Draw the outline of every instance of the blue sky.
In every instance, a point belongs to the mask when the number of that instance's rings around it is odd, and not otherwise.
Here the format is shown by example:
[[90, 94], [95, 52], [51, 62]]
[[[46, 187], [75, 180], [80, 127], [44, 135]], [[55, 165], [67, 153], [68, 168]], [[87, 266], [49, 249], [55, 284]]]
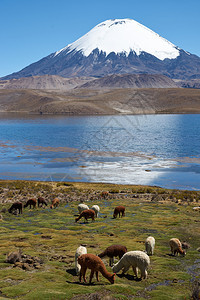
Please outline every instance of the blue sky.
[[148, 27], [181, 48], [194, 54], [200, 56], [200, 19], [199, 15], [200, 9], [200, 0], [169, 0], [165, 2], [160, 0], [119, 0], [103, 0], [99, 1], [83, 0], [53, 0], [0, 0], [0, 77], [4, 76], [19, 70], [32, 63], [64, 47], [68, 44], [73, 42], [91, 29], [99, 23], [108, 19], [121, 18], [130, 18], [135, 20]]

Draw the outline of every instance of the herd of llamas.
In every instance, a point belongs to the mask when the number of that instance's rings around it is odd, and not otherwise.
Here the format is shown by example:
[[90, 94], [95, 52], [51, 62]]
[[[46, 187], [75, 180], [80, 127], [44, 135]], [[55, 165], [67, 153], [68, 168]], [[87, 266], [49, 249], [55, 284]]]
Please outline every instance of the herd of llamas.
[[[150, 256], [154, 255], [155, 241], [155, 237], [150, 236], [145, 239], [145, 251], [127, 251], [127, 247], [123, 245], [112, 245], [108, 247], [101, 253], [97, 255], [87, 253], [87, 248], [82, 245], [77, 248], [75, 255], [75, 270], [81, 283], [82, 279], [86, 282], [86, 273], [87, 269], [91, 270], [89, 282], [90, 284], [95, 273], [97, 281], [99, 281], [99, 272], [114, 285], [115, 274], [120, 272], [122, 270], [123, 274], [127, 273], [130, 267], [132, 267], [134, 274], [138, 279], [138, 271], [140, 269], [141, 279], [147, 278], [147, 270], [150, 265]], [[94, 221], [99, 216], [100, 208], [98, 205], [93, 205], [90, 210], [87, 204], [81, 203], [78, 207], [79, 216], [75, 220], [77, 223], [82, 217], [86, 221], [90, 218]], [[20, 202], [16, 202], [7, 210], [11, 213], [16, 210], [20, 215], [22, 212], [22, 208], [31, 207], [35, 208], [38, 203], [38, 207], [48, 206], [44, 198], [40, 197], [37, 199], [29, 199], [24, 205]], [[179, 239], [173, 237], [169, 242], [171, 253], [174, 256], [180, 254], [185, 256], [187, 247], [187, 243], [181, 243]], [[125, 207], [121, 205], [114, 207], [113, 218], [121, 217], [125, 216]], [[108, 272], [101, 258], [106, 256], [109, 258], [109, 266], [112, 267], [113, 274]], [[49, 208], [56, 208], [59, 204], [59, 198], [54, 198]], [[108, 192], [102, 192], [102, 197], [106, 198]], [[118, 257], [119, 261], [114, 265], [114, 257]]]
[[[77, 248], [75, 255], [75, 267], [76, 273], [79, 277], [80, 283], [83, 279], [86, 284], [86, 273], [87, 269], [91, 270], [90, 276], [89, 283], [91, 283], [95, 272], [97, 281], [99, 281], [99, 272], [112, 284], [114, 284], [115, 278], [115, 274], [120, 272], [122, 270], [123, 274], [127, 273], [130, 267], [132, 267], [134, 274], [138, 279], [138, 270], [140, 270], [141, 275], [141, 279], [147, 278], [147, 270], [150, 265], [150, 260], [149, 256], [153, 255], [155, 246], [155, 238], [151, 236], [146, 238], [144, 251], [127, 251], [127, 247], [123, 245], [112, 245], [108, 247], [101, 253], [97, 255], [87, 253], [87, 248], [82, 245]], [[98, 205], [94, 205], [91, 209], [85, 204], [82, 203], [78, 205], [79, 217], [75, 219], [76, 222], [83, 217], [87, 221], [90, 217], [94, 221], [95, 217], [99, 217], [98, 216], [100, 209]], [[172, 255], [176, 255], [181, 254], [185, 257], [186, 251], [182, 249], [183, 245], [178, 238], [172, 238], [169, 242], [170, 247]], [[121, 205], [114, 208], [113, 218], [121, 217], [125, 216], [125, 207]], [[109, 266], [111, 266], [114, 273], [112, 274], [107, 271], [106, 267], [101, 259], [106, 256], [109, 257]], [[119, 257], [119, 261], [114, 265], [114, 257]], [[187, 244], [185, 243], [185, 248], [187, 248]]]

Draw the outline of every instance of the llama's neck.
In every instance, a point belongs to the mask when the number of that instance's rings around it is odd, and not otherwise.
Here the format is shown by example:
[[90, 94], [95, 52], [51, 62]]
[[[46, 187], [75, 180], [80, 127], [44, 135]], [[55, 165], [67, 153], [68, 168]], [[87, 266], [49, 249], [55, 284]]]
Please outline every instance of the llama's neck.
[[100, 258], [101, 258], [107, 255], [107, 251], [106, 250], [104, 251], [98, 255]]
[[119, 262], [114, 265], [113, 270], [116, 274], [117, 273], [124, 267], [124, 264], [122, 258]]
[[181, 249], [183, 248], [179, 247], [178, 250], [179, 253], [183, 255], [186, 253]]
[[106, 279], [110, 280], [113, 275], [114, 274], [109, 273], [106, 268], [104, 264], [102, 264], [99, 266], [99, 270], [101, 273]]

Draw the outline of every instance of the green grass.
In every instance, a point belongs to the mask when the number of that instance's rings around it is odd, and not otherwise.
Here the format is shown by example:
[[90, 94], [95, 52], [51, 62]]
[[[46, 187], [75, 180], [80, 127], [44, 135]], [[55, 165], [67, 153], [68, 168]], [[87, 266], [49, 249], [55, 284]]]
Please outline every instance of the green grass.
[[[78, 202], [71, 201], [67, 203], [63, 200], [58, 208], [54, 209], [46, 208], [24, 209], [22, 215], [12, 215], [7, 212], [3, 214], [3, 219], [0, 223], [0, 298], [35, 299], [70, 299], [74, 296], [87, 294], [104, 292], [111, 295], [116, 299], [127, 299], [132, 296], [136, 299], [190, 299], [192, 294], [192, 280], [199, 279], [199, 252], [195, 250], [200, 246], [199, 212], [193, 212], [190, 200], [194, 193], [196, 198], [200, 195], [195, 193], [164, 190], [152, 187], [121, 186], [113, 185], [73, 183], [74, 184], [42, 183], [18, 181], [14, 182], [5, 181], [0, 183], [1, 190], [7, 188], [10, 196], [15, 189], [24, 193], [28, 189], [36, 194], [42, 190], [50, 196], [60, 193], [76, 196], [87, 194], [88, 198], [95, 190], [97, 194], [104, 190], [113, 191], [109, 200], [99, 199], [86, 202], [91, 207], [94, 203], [100, 206], [100, 217], [93, 222], [84, 223], [82, 219], [75, 224], [75, 215], [77, 211]], [[100, 273], [100, 282], [96, 282], [94, 277], [92, 285], [79, 284], [78, 276], [74, 276], [74, 257], [77, 247], [82, 243], [87, 244], [88, 253], [98, 254], [111, 244], [125, 244], [129, 250], [144, 250], [144, 241], [148, 235], [154, 236], [156, 240], [155, 254], [151, 258], [151, 263], [147, 280], [137, 281], [133, 276], [133, 272], [130, 268], [127, 276], [116, 275], [115, 285], [111, 285]], [[44, 263], [40, 270], [24, 271], [5, 262], [7, 253], [20, 249], [25, 254], [42, 258]], [[188, 206], [169, 201], [155, 202], [147, 201], [143, 193], [152, 193], [174, 195], [181, 194], [188, 199]], [[182, 241], [186, 241], [192, 246], [185, 257], [170, 257], [169, 239], [175, 236]], [[126, 217], [116, 219], [112, 218], [114, 207], [120, 204], [126, 205]], [[103, 259], [108, 271], [113, 272], [108, 264], [108, 258]], [[0, 206], [0, 211], [3, 207], [7, 209], [10, 205], [5, 203]], [[132, 195], [139, 192], [140, 198], [133, 198]]]

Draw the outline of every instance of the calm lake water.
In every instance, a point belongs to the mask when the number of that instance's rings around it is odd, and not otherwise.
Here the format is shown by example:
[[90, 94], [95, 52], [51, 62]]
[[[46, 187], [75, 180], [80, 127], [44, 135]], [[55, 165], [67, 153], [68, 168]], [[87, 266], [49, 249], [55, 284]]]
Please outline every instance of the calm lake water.
[[0, 114], [0, 179], [22, 179], [43, 180], [104, 182], [128, 184], [136, 184], [155, 185], [169, 188], [188, 189], [200, 189], [200, 115], [174, 115], [102, 116], [69, 117], [65, 116], [35, 116], [4, 114]]

